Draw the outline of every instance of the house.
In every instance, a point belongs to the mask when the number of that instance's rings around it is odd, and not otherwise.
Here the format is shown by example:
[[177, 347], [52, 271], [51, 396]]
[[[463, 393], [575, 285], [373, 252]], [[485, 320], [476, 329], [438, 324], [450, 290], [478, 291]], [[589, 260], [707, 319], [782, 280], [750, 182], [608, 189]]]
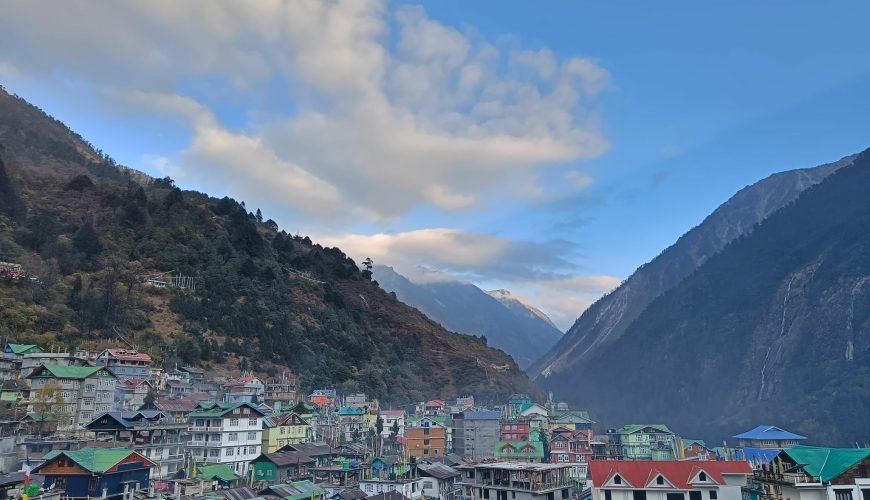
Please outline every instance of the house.
[[746, 486], [752, 471], [747, 462], [738, 461], [593, 461], [588, 464], [592, 485], [592, 500], [742, 500], [742, 488]]
[[0, 381], [14, 380], [19, 378], [20, 376], [22, 362], [21, 358], [13, 354], [3, 353], [0, 357]]
[[169, 393], [170, 396], [179, 397], [183, 397], [188, 394], [194, 392], [194, 388], [192, 384], [182, 381], [169, 380], [165, 384], [165, 391]]
[[593, 452], [592, 448], [593, 434], [592, 429], [572, 429], [564, 427], [557, 427], [551, 431], [549, 443], [551, 458], [551, 462], [556, 463], [585, 463], [592, 459]]
[[457, 498], [461, 490], [457, 483], [462, 474], [459, 471], [449, 466], [439, 462], [434, 463], [422, 463], [417, 466], [417, 471], [422, 480], [422, 495], [428, 499], [453, 500]]
[[496, 462], [462, 465], [455, 467], [463, 474], [458, 483], [461, 489], [461, 496], [465, 498], [496, 500], [543, 500], [568, 499], [572, 497], [574, 492], [574, 478], [570, 475], [571, 466], [566, 464], [536, 464], [509, 462]]
[[50, 365], [75, 366], [92, 366], [85, 357], [68, 353], [28, 352], [19, 358], [21, 362], [20, 373], [20, 378], [25, 378], [42, 365], [52, 364]]
[[386, 492], [378, 493], [374, 495], [368, 496], [367, 499], [372, 500], [411, 500], [410, 498], [398, 492], [394, 491], [388, 491]]
[[589, 417], [588, 412], [580, 410], [567, 410], [563, 411], [556, 411], [550, 412], [549, 419], [550, 428], [562, 427], [575, 430], [585, 429], [591, 431], [594, 423]]
[[549, 410], [541, 405], [534, 403], [523, 405], [523, 406], [518, 417], [529, 417], [535, 415], [546, 417], [550, 416], [549, 415]]
[[415, 422], [413, 426], [406, 428], [406, 444], [408, 455], [418, 459], [434, 459], [444, 455], [447, 451], [447, 430], [445, 426], [428, 417], [423, 417]]
[[369, 498], [378, 494], [393, 493], [398, 493], [409, 499], [416, 500], [422, 498], [422, 493], [423, 479], [416, 477], [406, 477], [402, 478], [390, 478], [384, 479], [376, 478], [364, 479], [359, 482], [359, 488], [364, 491]]
[[500, 428], [500, 440], [512, 442], [529, 441], [530, 425], [528, 421], [512, 420], [501, 423]]
[[238, 486], [241, 477], [237, 474], [226, 464], [201, 464], [196, 467], [192, 476], [199, 480], [207, 481], [212, 483], [212, 490], [223, 489], [230, 489]]
[[673, 432], [664, 424], [634, 424], [624, 426], [615, 431], [612, 438], [616, 438], [614, 449], [618, 455], [611, 458], [621, 458], [627, 460], [659, 460], [663, 461], [674, 460], [678, 457], [677, 451], [676, 438]]
[[254, 479], [260, 481], [265, 481], [273, 483], [280, 483], [300, 479], [308, 476], [308, 468], [316, 465], [316, 460], [302, 453], [293, 451], [284, 450], [271, 453], [266, 453], [262, 454], [251, 462], [254, 472]]
[[52, 414], [57, 418], [58, 430], [77, 430], [87, 425], [97, 414], [114, 410], [114, 401], [116, 377], [103, 366], [87, 367], [55, 365], [49, 364], [36, 369], [27, 378], [27, 382], [31, 389], [29, 411], [39, 414]]
[[505, 408], [505, 416], [509, 419], [514, 419], [518, 417], [524, 409], [533, 404], [533, 402], [530, 396], [526, 394], [514, 394], [509, 397], [508, 402]]
[[369, 465], [371, 478], [383, 479], [399, 477], [406, 475], [411, 471], [410, 467], [404, 463], [403, 458], [399, 455], [384, 455], [386, 456], [375, 457], [366, 461]]
[[302, 480], [289, 483], [273, 485], [259, 492], [260, 498], [266, 498], [275, 497], [287, 500], [324, 500], [326, 497], [327, 490], [307, 480]]
[[186, 381], [192, 384], [205, 381], [205, 371], [201, 368], [188, 365], [184, 365], [176, 369], [185, 374]]
[[249, 403], [216, 403], [207, 402], [199, 404], [195, 410], [188, 415], [188, 429], [190, 436], [188, 448], [197, 462], [228, 464], [235, 473], [244, 476], [248, 473], [249, 462], [261, 454], [263, 419], [264, 415], [256, 406]]
[[544, 452], [543, 443], [539, 441], [513, 442], [507, 441], [499, 441], [494, 444], [494, 455], [498, 460], [512, 462], [540, 463], [544, 462]]
[[277, 382], [267, 383], [264, 390], [264, 402], [273, 408], [277, 411], [289, 411], [296, 403], [297, 395], [295, 378], [289, 378], [284, 377], [281, 381]]
[[151, 373], [152, 359], [150, 355], [135, 350], [115, 348], [116, 349], [106, 349], [97, 355], [95, 362], [97, 366], [105, 366], [120, 379], [140, 379], [145, 380], [150, 379]]
[[870, 493], [870, 448], [829, 448], [798, 445], [782, 451], [768, 464], [764, 464], [754, 472], [754, 478], [761, 486], [761, 498], [765, 500], [823, 500], [827, 499], [844, 500], [859, 500], [866, 499]]
[[321, 442], [304, 442], [286, 445], [278, 451], [291, 451], [303, 454], [315, 460], [315, 466], [327, 466], [331, 464], [333, 460], [338, 458], [340, 455], [336, 449], [325, 443]]
[[335, 407], [337, 396], [335, 389], [315, 389], [308, 397], [309, 402], [323, 409]]
[[358, 460], [348, 460], [343, 457], [339, 457], [328, 465], [320, 465], [308, 468], [313, 482], [326, 489], [326, 496], [332, 496], [347, 488], [358, 486], [363, 478], [365, 470], [364, 464]]
[[138, 410], [144, 405], [145, 399], [152, 388], [149, 382], [143, 379], [127, 379], [125, 380], [120, 380], [116, 383], [115, 392], [115, 404], [116, 408], [127, 411]]
[[43, 475], [47, 484], [53, 484], [55, 489], [61, 490], [65, 498], [121, 498], [131, 491], [147, 490], [150, 479], [150, 468], [155, 465], [152, 461], [133, 451], [121, 448], [85, 448], [75, 451], [52, 451], [44, 457], [44, 462], [32, 470]]
[[398, 431], [397, 436], [404, 436], [405, 432], [406, 416], [406, 412], [403, 410], [380, 410], [380, 415], [383, 421], [383, 426], [382, 437], [387, 437], [391, 435], [395, 427]]
[[158, 397], [153, 401], [152, 406], [156, 409], [161, 411], [167, 415], [172, 421], [177, 422], [187, 423], [187, 415], [195, 409], [199, 403], [197, 400], [188, 398], [183, 399], [176, 397]]
[[262, 449], [263, 453], [272, 453], [289, 444], [300, 443], [304, 441], [310, 441], [312, 437], [312, 428], [309, 423], [296, 413], [290, 412], [282, 414], [265, 416], [263, 420], [263, 442]]
[[360, 500], [365, 498], [368, 496], [362, 490], [357, 487], [349, 488], [336, 493], [330, 497], [330, 500]]
[[185, 448], [184, 440], [187, 428], [186, 424], [173, 421], [169, 416], [158, 410], [142, 410], [140, 411], [114, 411], [99, 415], [86, 425], [87, 430], [94, 432], [95, 440], [100, 443], [109, 443], [114, 446], [130, 449], [155, 462], [151, 477], [157, 479], [170, 479], [183, 467]]
[[33, 344], [7, 344], [4, 350], [5, 353], [10, 354], [21, 357], [27, 354], [39, 353], [43, 353], [44, 351], [40, 346]]
[[443, 416], [445, 413], [446, 403], [442, 400], [430, 400], [425, 403], [423, 410], [423, 415], [428, 416]]
[[493, 456], [496, 444], [499, 440], [501, 433], [501, 412], [495, 411], [467, 411], [453, 415], [453, 451], [466, 458], [475, 460]]
[[223, 400], [228, 403], [258, 403], [263, 401], [265, 393], [265, 385], [260, 379], [255, 376], [250, 375], [228, 381], [222, 386], [224, 395]]
[[702, 440], [694, 439], [683, 439], [681, 441], [682, 457], [687, 459], [706, 460], [717, 460], [718, 458], [715, 451], [707, 447], [705, 442]]
[[750, 430], [734, 436], [733, 437], [738, 440], [739, 447], [748, 447], [766, 449], [776, 449], [778, 450], [790, 448], [799, 444], [808, 438], [795, 434], [778, 427], [770, 425], [760, 425]]
[[360, 438], [368, 429], [367, 425], [364, 418], [365, 410], [363, 407], [343, 406], [336, 412], [338, 428], [341, 438], [343, 442], [353, 442]]

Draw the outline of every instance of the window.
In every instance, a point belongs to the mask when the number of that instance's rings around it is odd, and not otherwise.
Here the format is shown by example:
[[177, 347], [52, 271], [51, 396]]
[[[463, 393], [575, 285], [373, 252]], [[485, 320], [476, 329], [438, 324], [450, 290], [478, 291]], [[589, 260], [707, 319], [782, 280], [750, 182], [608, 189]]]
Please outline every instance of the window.
[[428, 426], [426, 427], [424, 427], [424, 435], [428, 435], [431, 433], [429, 432], [430, 430]]
[[230, 421], [230, 426], [238, 426], [239, 424], [239, 419], [237, 418], [232, 418]]
[[710, 490], [709, 495], [710, 500], [717, 500], [718, 496], [718, 494], [717, 490]]
[[[427, 448], [423, 450], [423, 454], [426, 455], [430, 454], [429, 453], [429, 449]], [[836, 499], [839, 500], [841, 499]]]
[[424, 439], [423, 443], [424, 445], [428, 445], [430, 444], [430, 440], [428, 439]]
[[228, 437], [228, 441], [237, 441], [238, 439], [238, 434], [234, 432], [233, 433], [229, 433]]
[[55, 487], [59, 489], [65, 489], [66, 487], [66, 482], [67, 478], [65, 477], [55, 477], [54, 481], [55, 483]]
[[569, 455], [565, 454], [562, 454], [558, 455], [558, 462], [562, 463], [566, 463], [569, 462]]
[[835, 489], [835, 500], [852, 500], [853, 496], [852, 495], [852, 489]]
[[566, 499], [569, 498], [569, 489], [563, 489], [562, 492], [562, 499]]
[[248, 440], [256, 440], [257, 438], [257, 433], [255, 432], [248, 432]]
[[424, 481], [423, 484], [423, 488], [426, 489], [430, 489], [434, 486], [433, 485], [432, 481]]
[[666, 498], [666, 500], [684, 500], [684, 495], [681, 493], [667, 493]]
[[646, 491], [644, 490], [635, 490], [631, 493], [633, 493], [633, 500], [646, 500]]
[[617, 475], [615, 475], [613, 479], [613, 484], [617, 484], [618, 485], [622, 484], [622, 480], [621, 476]]
[[707, 480], [707, 476], [706, 473], [702, 471], [699, 475], [699, 481], [704, 482], [708, 481]]
[[220, 450], [218, 449], [213, 449], [209, 450], [209, 456], [212, 457], [219, 457], [220, 455]]
[[656, 479], [656, 484], [659, 485], [664, 485], [664, 479], [662, 476], [658, 476]]
[[249, 425], [252, 426], [256, 426], [258, 422], [257, 423], [257, 418], [249, 418]]
[[232, 448], [227, 448], [226, 451], [226, 456], [234, 456], [235, 454], [235, 450]]
[[199, 427], [203, 427], [205, 424], [204, 425], [204, 420], [200, 419], [197, 419], [195, 425], [195, 426]]
[[366, 492], [370, 492], [369, 493], [373, 492], [373, 485], [371, 484], [366, 484], [365, 487]]
[[280, 434], [283, 435], [286, 433], [286, 427], [283, 427], [283, 426], [279, 428], [280, 430]]
[[[862, 489], [861, 491], [863, 500], [870, 500], [870, 489]], [[866, 473], [865, 475], [859, 477], [866, 477]]]
[[605, 500], [612, 500], [612, 494], [610, 490], [604, 490], [604, 494]]
[[702, 496], [701, 491], [694, 490], [696, 491], [690, 491], [689, 494], [689, 499], [692, 500], [702, 500]]

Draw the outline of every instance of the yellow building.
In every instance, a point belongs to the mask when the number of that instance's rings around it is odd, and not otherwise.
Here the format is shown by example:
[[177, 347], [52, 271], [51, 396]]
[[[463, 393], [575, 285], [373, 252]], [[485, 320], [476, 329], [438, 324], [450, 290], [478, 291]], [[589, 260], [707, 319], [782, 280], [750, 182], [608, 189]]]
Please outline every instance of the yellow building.
[[268, 416], [263, 421], [264, 429], [262, 434], [263, 438], [262, 453], [272, 453], [289, 444], [294, 444], [311, 441], [312, 435], [312, 427], [308, 422], [296, 413], [291, 412], [283, 414]]

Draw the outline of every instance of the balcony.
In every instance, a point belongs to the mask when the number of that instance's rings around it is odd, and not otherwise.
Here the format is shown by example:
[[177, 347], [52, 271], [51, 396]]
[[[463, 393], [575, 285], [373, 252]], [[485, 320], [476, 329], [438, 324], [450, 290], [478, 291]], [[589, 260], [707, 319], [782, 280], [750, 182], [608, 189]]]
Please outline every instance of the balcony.
[[795, 485], [807, 483], [816, 483], [815, 479], [803, 473], [782, 473], [760, 469], [753, 472], [753, 478], [758, 481], [768, 483], [791, 485]]

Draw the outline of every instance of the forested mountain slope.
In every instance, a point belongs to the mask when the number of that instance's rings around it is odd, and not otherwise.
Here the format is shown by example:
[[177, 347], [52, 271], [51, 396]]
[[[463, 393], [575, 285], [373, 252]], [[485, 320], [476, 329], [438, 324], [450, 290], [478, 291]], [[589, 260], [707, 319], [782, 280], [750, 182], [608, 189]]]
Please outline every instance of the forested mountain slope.
[[545, 386], [590, 406], [613, 421], [665, 421], [687, 435], [720, 438], [760, 423], [774, 422], [821, 443], [849, 445], [870, 440], [870, 428], [866, 417], [870, 412], [870, 195], [870, 149], [763, 221], [753, 232], [737, 238], [680, 283], [653, 301], [619, 337], [583, 359], [584, 386], [578, 392], [575, 378], [568, 372], [552, 373]]
[[[0, 90], [0, 144], [4, 167], [0, 167], [0, 260], [22, 263], [32, 280], [0, 281], [0, 334], [6, 339], [67, 349], [79, 347], [95, 349], [124, 337], [159, 360], [175, 358], [229, 373], [243, 368], [274, 375], [286, 366], [298, 373], [304, 388], [333, 385], [343, 390], [362, 390], [391, 403], [472, 392], [483, 399], [536, 390], [508, 354], [489, 347], [479, 338], [451, 333], [383, 291], [338, 248], [323, 248], [305, 237], [288, 235], [232, 199], [215, 199], [198, 192], [179, 190], [169, 179], [153, 180], [141, 173], [117, 167], [114, 162], [64, 126], [22, 100]], [[197, 290], [161, 289], [144, 285], [149, 276], [162, 280], [179, 274], [193, 278]]]

